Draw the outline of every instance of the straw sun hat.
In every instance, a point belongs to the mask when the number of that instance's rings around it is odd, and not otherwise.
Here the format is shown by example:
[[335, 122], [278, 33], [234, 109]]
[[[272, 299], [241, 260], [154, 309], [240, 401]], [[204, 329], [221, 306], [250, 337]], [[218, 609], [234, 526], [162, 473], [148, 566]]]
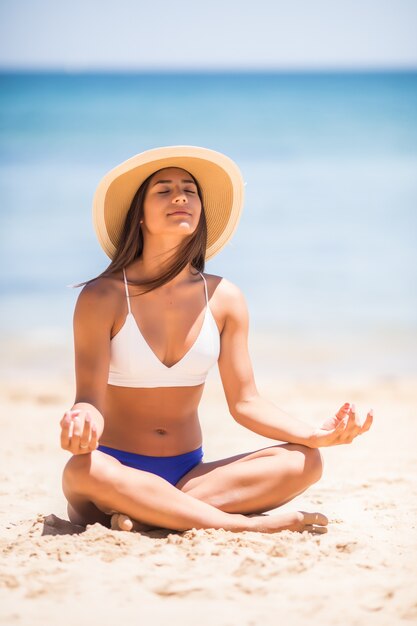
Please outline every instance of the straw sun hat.
[[203, 201], [207, 224], [208, 235], [206, 253], [206, 260], [214, 256], [225, 246], [232, 236], [238, 224], [242, 209], [244, 197], [244, 183], [240, 170], [231, 159], [220, 153], [206, 148], [191, 146], [170, 146], [145, 151], [125, 161], [106, 174], [100, 182], [95, 193], [93, 203], [93, 223], [100, 244], [109, 257], [113, 258], [126, 216], [136, 191], [149, 176], [162, 168], [177, 167], [188, 171], [198, 182], [202, 191]]

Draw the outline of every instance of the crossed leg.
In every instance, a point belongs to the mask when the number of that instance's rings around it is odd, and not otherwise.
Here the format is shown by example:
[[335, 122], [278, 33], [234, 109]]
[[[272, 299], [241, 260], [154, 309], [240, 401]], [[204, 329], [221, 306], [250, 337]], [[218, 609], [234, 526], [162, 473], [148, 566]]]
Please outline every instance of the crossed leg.
[[183, 477], [175, 487], [158, 476], [123, 466], [115, 459], [98, 451], [88, 455], [80, 455], [72, 457], [64, 470], [63, 483], [64, 492], [69, 502], [69, 516], [72, 521], [83, 524], [107, 520], [109, 514], [122, 511], [120, 528], [127, 530], [135, 526], [129, 519], [152, 526], [181, 530], [192, 528], [223, 528], [231, 530], [256, 530], [264, 532], [277, 532], [284, 529], [325, 531], [327, 520], [322, 514], [297, 512], [265, 516], [255, 515], [275, 508], [289, 501], [319, 479], [323, 470], [320, 451], [293, 444], [286, 444], [268, 448], [218, 461], [200, 464]]
[[192, 496], [226, 512], [247, 514], [265, 512], [284, 504], [298, 495], [321, 478], [323, 466], [320, 451], [296, 444], [285, 444], [268, 447], [251, 453], [237, 455], [223, 460], [200, 464], [183, 477], [175, 487]]

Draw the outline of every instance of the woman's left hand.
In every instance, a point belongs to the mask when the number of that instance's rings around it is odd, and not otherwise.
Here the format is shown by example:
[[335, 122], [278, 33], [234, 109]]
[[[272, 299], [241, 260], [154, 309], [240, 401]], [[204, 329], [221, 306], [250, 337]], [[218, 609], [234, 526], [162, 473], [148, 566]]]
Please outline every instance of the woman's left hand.
[[309, 446], [313, 448], [323, 447], [350, 443], [359, 435], [369, 430], [373, 421], [373, 413], [372, 408], [368, 413], [366, 418], [362, 424], [357, 414], [355, 404], [347, 404], [343, 405], [335, 416], [327, 419], [320, 428], [316, 429], [313, 434]]

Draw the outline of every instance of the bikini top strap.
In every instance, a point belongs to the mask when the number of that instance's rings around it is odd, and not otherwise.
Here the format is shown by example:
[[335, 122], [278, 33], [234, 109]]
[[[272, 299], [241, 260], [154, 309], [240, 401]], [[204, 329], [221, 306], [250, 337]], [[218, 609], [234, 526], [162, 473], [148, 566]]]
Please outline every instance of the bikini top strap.
[[123, 268], [124, 281], [126, 294], [128, 310], [129, 314], [131, 313], [130, 300], [129, 292], [128, 287], [127, 279], [126, 275], [125, 268]]
[[209, 303], [208, 296], [207, 283], [205, 278], [201, 272], [199, 272], [201, 276], [203, 278], [205, 289], [205, 291], [206, 303], [208, 307], [208, 301]]

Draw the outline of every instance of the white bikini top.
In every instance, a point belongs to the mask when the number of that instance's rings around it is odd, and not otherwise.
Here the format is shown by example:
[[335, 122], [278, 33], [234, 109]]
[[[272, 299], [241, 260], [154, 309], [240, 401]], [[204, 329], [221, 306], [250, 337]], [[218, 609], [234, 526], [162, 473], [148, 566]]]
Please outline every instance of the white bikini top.
[[189, 386], [193, 386], [204, 383], [209, 369], [217, 362], [220, 351], [220, 337], [218, 328], [209, 306], [206, 278], [200, 273], [203, 279], [205, 288], [206, 306], [205, 314], [202, 326], [197, 338], [185, 355], [173, 365], [169, 367], [160, 361], [144, 338], [131, 311], [129, 292], [125, 270], [123, 269], [124, 280], [127, 300], [128, 312], [124, 325], [116, 335], [111, 339], [110, 352], [110, 363], [108, 384], [118, 386], [143, 388]]

